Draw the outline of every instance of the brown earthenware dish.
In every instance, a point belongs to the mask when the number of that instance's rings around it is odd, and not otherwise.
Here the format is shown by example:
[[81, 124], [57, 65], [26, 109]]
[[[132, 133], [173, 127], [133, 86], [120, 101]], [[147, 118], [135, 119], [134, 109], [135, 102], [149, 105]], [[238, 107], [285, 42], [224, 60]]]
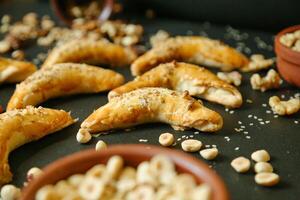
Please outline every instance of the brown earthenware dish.
[[300, 25], [296, 25], [296, 26], [289, 27], [283, 30], [276, 35], [275, 40], [275, 52], [277, 56], [277, 67], [279, 71], [279, 72], [284, 79], [291, 84], [295, 85], [300, 88], [300, 52], [295, 51], [281, 44], [279, 40], [281, 36], [287, 33], [295, 32], [296, 30], [300, 30]]
[[[72, 23], [73, 18], [69, 15], [68, 16], [67, 7], [66, 3], [69, 1], [61, 0], [51, 0], [51, 5], [55, 13], [62, 21], [68, 25], [71, 25]], [[103, 7], [100, 13], [99, 14], [98, 18], [100, 21], [104, 21], [108, 19], [112, 13], [113, 9], [114, 0], [102, 0], [103, 4]], [[76, 2], [76, 0], [73, 1]]]
[[100, 151], [91, 150], [87, 150], [67, 156], [52, 163], [45, 167], [43, 175], [42, 175], [28, 184], [28, 186], [23, 189], [21, 200], [34, 200], [35, 194], [42, 186], [49, 184], [54, 184], [60, 180], [65, 179], [70, 176], [77, 173], [83, 173], [93, 166], [100, 163], [105, 164], [110, 157], [114, 155], [120, 155], [124, 160], [126, 165], [135, 167], [140, 163], [144, 161], [149, 160], [155, 155], [160, 154], [166, 155], [172, 159], [176, 166], [177, 171], [180, 173], [189, 173], [193, 175], [198, 183], [204, 182], [210, 185], [212, 189], [212, 200], [229, 200], [229, 194], [223, 182], [216, 172], [209, 168], [208, 165], [186, 153], [181, 152], [177, 150], [173, 150], [166, 148], [158, 147], [151, 145], [129, 144], [131, 145], [111, 145], [108, 149]]

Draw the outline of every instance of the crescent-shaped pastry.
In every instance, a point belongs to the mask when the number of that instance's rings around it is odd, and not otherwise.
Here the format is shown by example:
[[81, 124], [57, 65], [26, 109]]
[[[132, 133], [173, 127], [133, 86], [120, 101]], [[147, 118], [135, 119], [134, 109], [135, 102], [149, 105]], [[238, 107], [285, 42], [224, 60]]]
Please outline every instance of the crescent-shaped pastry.
[[132, 75], [136, 76], [140, 75], [161, 63], [169, 62], [174, 60], [215, 67], [219, 68], [224, 71], [228, 71], [245, 66], [249, 62], [246, 56], [245, 56], [233, 48], [217, 40], [213, 40], [205, 37], [197, 36], [179, 36], [170, 38], [160, 44], [155, 46], [150, 50], [143, 55], [138, 58], [132, 63], [131, 68]]
[[40, 108], [36, 108], [29, 106], [24, 109], [18, 109], [10, 111], [0, 114], [0, 145], [1, 149], [0, 154], [0, 185], [7, 183], [12, 180], [12, 175], [8, 161], [8, 157], [10, 152], [24, 144], [37, 140], [49, 134], [60, 130], [66, 127], [75, 122], [72, 118], [69, 113], [62, 110], [58, 110], [39, 107]]
[[132, 63], [137, 56], [135, 52], [130, 48], [124, 47], [120, 45], [114, 44], [107, 41], [99, 40], [97, 41], [89, 39], [83, 39], [79, 40], [73, 40], [55, 48], [51, 51], [44, 63], [42, 68], [46, 67], [50, 67], [54, 64], [59, 63], [65, 63], [69, 62], [76, 63], [99, 64], [105, 64], [113, 66], [126, 66]]
[[109, 100], [116, 96], [139, 88], [148, 87], [163, 87], [183, 92], [184, 91], [188, 91], [190, 95], [202, 98], [206, 100], [221, 104], [227, 107], [234, 108], [240, 107], [242, 104], [242, 97], [239, 91], [233, 86], [220, 79], [214, 74], [205, 68], [190, 64], [179, 62], [172, 62], [159, 65], [159, 66], [154, 68], [140, 76], [135, 78], [134, 80], [123, 85], [109, 92], [108, 96]]
[[27, 78], [27, 77], [33, 73], [37, 70], [36, 66], [31, 63], [27, 62], [14, 60], [6, 58], [0, 57], [0, 84], [5, 82], [10, 83], [15, 83], [20, 82]]
[[37, 105], [51, 98], [82, 93], [95, 93], [112, 89], [121, 85], [124, 83], [124, 78], [122, 75], [111, 70], [105, 69], [84, 64], [66, 63], [62, 63], [60, 64], [56, 64], [48, 68], [41, 69], [30, 76], [24, 81], [17, 85], [16, 89], [7, 106], [7, 110], [11, 110], [17, 108], [23, 108], [29, 105]]
[[91, 133], [94, 133], [129, 127], [140, 124], [155, 122], [163, 122], [182, 129], [194, 128], [206, 132], [213, 132], [222, 128], [223, 120], [221, 116], [216, 112], [209, 109], [202, 105], [202, 103], [193, 98], [188, 95], [188, 92], [180, 92], [174, 91], [164, 88], [141, 88], [121, 95], [111, 99], [108, 103], [95, 111], [81, 124], [81, 128]]

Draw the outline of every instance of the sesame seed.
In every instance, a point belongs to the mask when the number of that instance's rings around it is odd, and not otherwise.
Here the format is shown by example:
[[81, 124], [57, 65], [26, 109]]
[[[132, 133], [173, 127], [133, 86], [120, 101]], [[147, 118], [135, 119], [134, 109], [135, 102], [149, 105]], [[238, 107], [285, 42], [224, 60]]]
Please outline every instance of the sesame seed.
[[246, 102], [248, 103], [252, 103], [254, 102], [250, 99], [246, 99]]
[[181, 141], [181, 138], [178, 138], [177, 141]]
[[260, 124], [264, 125], [265, 123], [264, 122], [260, 122]]
[[266, 113], [269, 114], [272, 112], [270, 110], [266, 110]]
[[245, 129], [245, 126], [239, 126], [243, 129]]
[[205, 145], [206, 148], [209, 148], [211, 146], [209, 145]]
[[227, 108], [225, 108], [225, 111], [228, 112], [230, 110]]
[[216, 148], [218, 146], [214, 144], [210, 146], [212, 146], [212, 147]]
[[267, 124], [271, 123], [270, 122], [269, 120], [264, 122]]
[[251, 126], [255, 125], [253, 123], [249, 123], [250, 127]]
[[233, 150], [237, 151], [241, 148], [239, 147], [235, 147], [235, 149]]
[[145, 142], [145, 143], [149, 141], [146, 139], [139, 139], [139, 142]]
[[254, 116], [254, 119], [257, 119], [257, 116]]
[[238, 121], [238, 124], [242, 124], [242, 122], [240, 121]]
[[247, 135], [246, 138], [247, 139], [251, 139], [251, 137]]
[[263, 105], [262, 103], [262, 107], [267, 107], [267, 104], [264, 103]]
[[194, 134], [196, 134], [196, 135], [200, 133], [197, 131], [195, 131]]
[[296, 120], [293, 122], [296, 124], [300, 123]]
[[274, 115], [274, 118], [278, 118], [278, 115]]
[[252, 115], [248, 115], [248, 118], [252, 118]]
[[263, 121], [263, 119], [261, 118], [259, 118], [258, 121]]
[[233, 114], [235, 112], [232, 110], [228, 112], [231, 114]]
[[242, 133], [247, 134], [248, 134], [248, 131], [245, 131]]

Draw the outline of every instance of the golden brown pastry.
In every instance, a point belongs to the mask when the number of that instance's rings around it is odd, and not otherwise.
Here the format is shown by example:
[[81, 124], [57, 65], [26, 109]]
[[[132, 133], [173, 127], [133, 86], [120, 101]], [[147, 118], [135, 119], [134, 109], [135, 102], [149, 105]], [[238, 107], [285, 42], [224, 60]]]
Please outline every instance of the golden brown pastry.
[[7, 106], [7, 110], [11, 110], [17, 108], [23, 108], [29, 105], [37, 105], [51, 98], [81, 93], [95, 93], [112, 89], [121, 85], [124, 83], [124, 78], [122, 75], [111, 70], [105, 69], [84, 64], [66, 63], [62, 63], [60, 64], [56, 64], [50, 67], [41, 69], [30, 76], [24, 81], [17, 85], [16, 89]]
[[20, 82], [27, 78], [27, 77], [33, 73], [37, 70], [36, 66], [31, 63], [27, 62], [14, 60], [6, 58], [0, 57], [0, 84], [5, 82], [10, 83], [15, 83]]
[[150, 87], [163, 87], [183, 92], [184, 91], [188, 91], [190, 95], [198, 97], [217, 103], [221, 104], [227, 107], [234, 108], [240, 107], [242, 104], [242, 97], [239, 91], [233, 86], [220, 79], [214, 74], [205, 68], [194, 65], [181, 62], [171, 62], [169, 63], [162, 64], [154, 68], [140, 76], [135, 78], [134, 80], [123, 85], [109, 92], [108, 96], [109, 100], [116, 96], [139, 88]]
[[24, 109], [18, 109], [10, 111], [0, 114], [0, 145], [1, 149], [0, 154], [0, 185], [7, 183], [12, 180], [12, 174], [9, 167], [8, 158], [10, 152], [24, 144], [37, 140], [49, 134], [60, 130], [66, 127], [75, 122], [72, 118], [69, 113], [62, 110], [58, 110], [39, 107], [40, 108], [36, 108], [29, 106]]
[[113, 66], [126, 66], [132, 63], [132, 62], [136, 57], [136, 53], [132, 49], [128, 48], [102, 40], [97, 41], [89, 39], [82, 39], [80, 40], [74, 40], [66, 43], [53, 49], [45, 61], [42, 67], [50, 67], [54, 64], [59, 63], [64, 63], [71, 62], [76, 63], [99, 64], [107, 64]]
[[178, 92], [163, 88], [141, 88], [121, 95], [111, 99], [107, 104], [94, 111], [81, 125], [81, 129], [86, 130], [91, 133], [94, 133], [129, 127], [140, 124], [155, 122], [163, 122], [182, 129], [194, 128], [206, 132], [213, 132], [222, 128], [223, 120], [221, 116], [216, 112], [209, 109], [202, 105], [202, 103], [189, 96], [187, 92]]
[[195, 36], [178, 36], [176, 37], [170, 38], [160, 44], [155, 46], [150, 50], [143, 55], [138, 58], [132, 63], [131, 68], [132, 75], [136, 76], [142, 74], [161, 63], [169, 62], [174, 60], [181, 61], [214, 67], [219, 68], [224, 71], [229, 71], [238, 68], [240, 68], [248, 64], [248, 58], [236, 50], [221, 42], [217, 40], [213, 40], [205, 37]]

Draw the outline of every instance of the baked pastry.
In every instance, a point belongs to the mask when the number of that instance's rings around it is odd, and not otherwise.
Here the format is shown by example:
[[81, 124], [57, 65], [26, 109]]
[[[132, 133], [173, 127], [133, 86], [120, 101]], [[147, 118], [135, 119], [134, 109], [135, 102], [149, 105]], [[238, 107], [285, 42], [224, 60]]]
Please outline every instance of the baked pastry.
[[44, 68], [36, 72], [30, 76], [24, 81], [17, 86], [15, 91], [8, 103], [7, 110], [11, 110], [17, 108], [23, 108], [29, 105], [37, 105], [51, 98], [82, 93], [95, 93], [112, 89], [121, 85], [124, 83], [124, 77], [120, 74], [108, 69], [105, 69], [84, 64], [68, 63], [63, 63], [59, 64], [56, 64], [48, 68]]
[[194, 65], [181, 62], [171, 62], [169, 63], [161, 64], [140, 76], [136, 77], [133, 81], [127, 83], [109, 92], [108, 96], [110, 101], [114, 97], [119, 95], [139, 88], [148, 87], [163, 87], [183, 92], [184, 90], [188, 91], [190, 95], [194, 96], [223, 105], [227, 107], [234, 108], [240, 107], [242, 104], [242, 97], [239, 91], [233, 86], [224, 81], [219, 78], [214, 74], [205, 68]]
[[62, 110], [51, 109], [39, 107], [40, 108], [36, 108], [29, 106], [24, 109], [17, 109], [0, 114], [0, 145], [1, 149], [0, 154], [0, 185], [10, 182], [12, 179], [12, 174], [9, 167], [8, 158], [10, 152], [24, 144], [37, 140], [49, 134], [60, 130], [66, 127], [75, 122], [72, 118], [69, 113]]
[[99, 40], [97, 41], [89, 39], [81, 39], [79, 40], [73, 40], [55, 48], [52, 50], [46, 59], [42, 67], [43, 68], [47, 66], [51, 67], [53, 64], [60, 63], [64, 63], [71, 62], [75, 63], [98, 64], [105, 64], [113, 66], [126, 66], [130, 64], [135, 59], [137, 55], [132, 49], [124, 47], [120, 45], [114, 44], [107, 41]]
[[130, 127], [139, 124], [155, 122], [162, 122], [167, 123], [177, 128], [185, 129], [192, 128], [207, 132], [213, 132], [222, 128], [223, 123], [223, 119], [218, 113], [207, 108], [199, 101], [189, 96], [187, 92], [178, 92], [163, 88], [141, 88], [121, 95], [111, 99], [107, 104], [99, 108], [95, 111], [81, 124], [81, 128], [91, 133], [101, 132]]
[[150, 50], [143, 55], [138, 58], [132, 63], [131, 68], [132, 75], [136, 76], [142, 74], [161, 63], [169, 62], [174, 60], [187, 62], [197, 64], [210, 66], [219, 68], [224, 71], [230, 71], [237, 68], [240, 68], [248, 64], [248, 58], [233, 48], [217, 40], [213, 40], [205, 37], [195, 36], [178, 36], [176, 37], [170, 38], [160, 44], [155, 46]]
[[30, 75], [36, 71], [37, 69], [35, 65], [31, 63], [23, 61], [19, 61], [6, 58], [0, 57], [0, 84], [5, 82], [9, 83], [13, 83], [20, 82], [27, 78]]

